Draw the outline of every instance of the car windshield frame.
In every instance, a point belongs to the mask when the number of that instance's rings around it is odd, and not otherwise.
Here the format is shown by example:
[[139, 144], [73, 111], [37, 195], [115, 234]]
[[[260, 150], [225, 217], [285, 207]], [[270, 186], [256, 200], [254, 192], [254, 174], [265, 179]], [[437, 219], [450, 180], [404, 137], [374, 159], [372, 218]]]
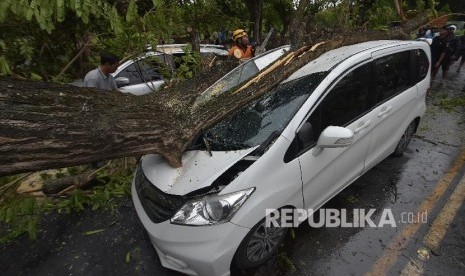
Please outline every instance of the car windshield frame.
[[287, 53], [290, 49], [290, 45], [286, 45], [268, 51], [246, 61], [239, 65], [213, 84], [198, 96], [195, 101], [194, 106], [207, 102], [212, 97], [225, 93], [249, 80], [255, 76], [261, 71], [268, 66]]

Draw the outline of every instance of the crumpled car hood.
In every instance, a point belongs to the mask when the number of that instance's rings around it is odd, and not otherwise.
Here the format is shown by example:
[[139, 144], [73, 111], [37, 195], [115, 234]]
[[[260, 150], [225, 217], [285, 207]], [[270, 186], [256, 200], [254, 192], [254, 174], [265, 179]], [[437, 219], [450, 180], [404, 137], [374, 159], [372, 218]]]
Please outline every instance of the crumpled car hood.
[[191, 192], [208, 186], [230, 167], [247, 155], [253, 151], [256, 147], [250, 149], [231, 151], [212, 151], [212, 156], [206, 151], [190, 151], [183, 153], [182, 160], [183, 167], [179, 168], [172, 168], [161, 155], [155, 154], [145, 155], [140, 162], [144, 173], [148, 180], [152, 183], [159, 189], [165, 193], [177, 195], [184, 195]]

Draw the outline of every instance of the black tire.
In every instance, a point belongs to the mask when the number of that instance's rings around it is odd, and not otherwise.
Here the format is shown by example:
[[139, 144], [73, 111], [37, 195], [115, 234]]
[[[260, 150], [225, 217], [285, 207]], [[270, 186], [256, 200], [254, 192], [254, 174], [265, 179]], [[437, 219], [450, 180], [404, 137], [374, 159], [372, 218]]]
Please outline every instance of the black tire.
[[282, 227], [266, 227], [266, 223], [265, 219], [263, 219], [255, 225], [249, 232], [238, 247], [233, 260], [234, 264], [240, 269], [246, 269], [258, 266], [264, 263], [274, 255], [278, 249], [286, 235], [288, 231], [288, 228]]
[[398, 157], [402, 156], [407, 147], [411, 140], [416, 130], [416, 122], [412, 121], [404, 132], [392, 155], [392, 156], [397, 157]]

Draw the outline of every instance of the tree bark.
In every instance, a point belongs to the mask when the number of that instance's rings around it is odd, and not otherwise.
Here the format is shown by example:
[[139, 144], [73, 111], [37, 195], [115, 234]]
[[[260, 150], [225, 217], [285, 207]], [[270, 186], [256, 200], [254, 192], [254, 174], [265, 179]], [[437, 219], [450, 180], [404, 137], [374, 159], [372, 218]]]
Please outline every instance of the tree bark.
[[170, 121], [180, 120], [167, 108], [157, 103], [156, 97], [136, 97], [120, 93], [77, 88], [71, 86], [29, 81], [18, 81], [6, 78], [0, 78], [0, 174], [69, 166], [102, 160], [128, 156], [136, 156], [152, 151], [160, 152], [171, 151], [168, 146], [172, 141]]
[[297, 9], [294, 13], [290, 26], [290, 30], [292, 30], [290, 33], [290, 37], [292, 49], [296, 49], [302, 47], [304, 44], [305, 29], [305, 25], [301, 22], [305, 22], [305, 20], [304, 19], [308, 8], [310, 4], [310, 0], [300, 0], [299, 5]]
[[49, 179], [43, 182], [42, 188], [42, 192], [48, 195], [57, 194], [71, 187], [76, 188], [82, 188], [88, 186], [97, 176], [91, 172], [81, 174], [54, 179]]
[[394, 2], [396, 9], [398, 15], [400, 20], [403, 22], [404, 21], [406, 21], [406, 18], [403, 11], [402, 4], [403, 6], [402, 0], [394, 0]]
[[253, 39], [257, 42], [261, 42], [262, 23], [263, 7], [263, 0], [245, 0], [249, 13], [249, 17], [251, 25], [251, 29], [253, 30]]
[[[23, 81], [0, 77], [0, 175], [53, 168], [65, 167], [129, 156], [138, 156], [150, 153], [158, 153], [164, 156], [173, 167], [180, 167], [182, 154], [198, 137], [201, 132], [244, 105], [265, 94], [302, 66], [326, 51], [343, 46], [370, 40], [394, 37], [385, 33], [366, 33], [366, 34], [336, 37], [310, 52], [308, 46], [289, 54], [285, 62], [269, 65], [275, 69], [267, 71], [249, 83], [213, 98], [205, 104], [194, 108], [193, 103], [196, 97], [210, 85], [207, 81], [208, 71], [194, 79], [169, 89], [143, 96], [134, 96], [120, 93], [41, 82]], [[217, 68], [211, 68], [222, 75], [228, 68], [222, 72]]]

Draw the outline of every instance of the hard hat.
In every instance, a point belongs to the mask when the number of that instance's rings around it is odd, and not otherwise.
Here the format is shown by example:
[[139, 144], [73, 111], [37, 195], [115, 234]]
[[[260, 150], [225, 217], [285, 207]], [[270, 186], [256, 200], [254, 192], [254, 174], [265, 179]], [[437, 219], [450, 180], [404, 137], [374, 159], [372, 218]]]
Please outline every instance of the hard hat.
[[450, 25], [449, 24], [448, 29], [451, 29], [454, 33], [456, 31], [457, 27], [456, 25]]
[[234, 31], [233, 34], [233, 39], [234, 41], [237, 40], [237, 39], [247, 35], [248, 34], [244, 31], [246, 30], [240, 29], [238, 29]]

